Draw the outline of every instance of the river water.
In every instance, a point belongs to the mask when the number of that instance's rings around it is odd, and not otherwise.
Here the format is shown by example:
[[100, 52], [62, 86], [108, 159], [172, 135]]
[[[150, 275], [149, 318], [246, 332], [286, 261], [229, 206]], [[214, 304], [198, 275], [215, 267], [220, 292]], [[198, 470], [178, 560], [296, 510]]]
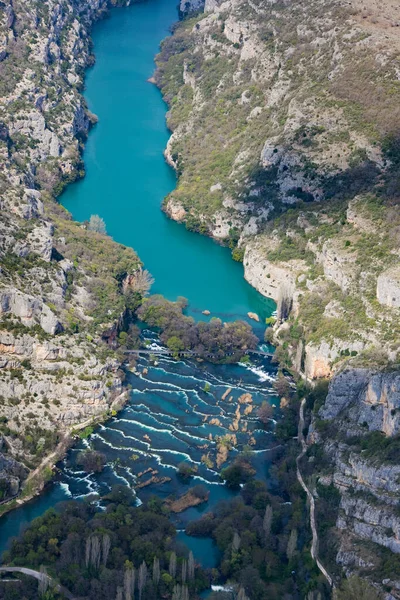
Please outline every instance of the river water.
[[[97, 213], [105, 220], [108, 232], [117, 241], [135, 248], [155, 279], [153, 290], [173, 300], [179, 295], [189, 298], [189, 313], [204, 318], [200, 311], [207, 309], [224, 319], [245, 318], [248, 311], [257, 312], [263, 319], [274, 311], [274, 303], [262, 297], [244, 281], [242, 265], [231, 260], [230, 251], [168, 219], [160, 210], [161, 201], [176, 185], [175, 173], [165, 162], [162, 153], [169, 135], [165, 122], [167, 108], [158, 89], [147, 81], [154, 71], [154, 58], [160, 43], [177, 17], [175, 0], [153, 0], [122, 9], [113, 9], [111, 18], [95, 25], [93, 33], [96, 64], [88, 73], [85, 95], [90, 109], [99, 116], [99, 123], [90, 134], [84, 156], [87, 177], [68, 188], [61, 200], [77, 220], [84, 220]], [[208, 502], [200, 507], [189, 509], [174, 518], [181, 540], [188, 544], [206, 567], [215, 564], [216, 555], [210, 540], [190, 539], [184, 532], [185, 524], [216, 503], [233, 495], [220, 481], [216, 467], [206, 467], [200, 460], [207, 453], [215, 464], [215, 437], [230, 433], [240, 395], [251, 393], [254, 407], [265, 401], [279, 405], [272, 386], [275, 370], [268, 359], [257, 358], [251, 365], [200, 365], [194, 361], [176, 361], [164, 356], [155, 364], [146, 359], [139, 359], [136, 373], [128, 372], [128, 380], [132, 387], [131, 399], [124, 410], [71, 450], [60, 466], [60, 472], [40, 497], [0, 519], [0, 550], [34, 518], [59, 501], [68, 498], [82, 498], [91, 493], [106, 493], [115, 482], [136, 487], [151, 475], [137, 476], [150, 468], [167, 481], [136, 489], [140, 502], [153, 493], [165, 497], [185, 491], [189, 486], [200, 483], [206, 485], [210, 493]], [[242, 406], [240, 423], [236, 432], [237, 446], [230, 454], [230, 460], [246, 445], [251, 444], [258, 476], [265, 479], [274, 434], [260, 430], [255, 410], [245, 416]], [[82, 473], [76, 463], [77, 452], [89, 444], [107, 455], [107, 467], [98, 475]], [[177, 477], [176, 466], [186, 459], [198, 467], [197, 475], [188, 485]], [[149, 343], [158, 344], [157, 338], [149, 331], [143, 331]], [[221, 398], [228, 388], [232, 388], [225, 400]]]

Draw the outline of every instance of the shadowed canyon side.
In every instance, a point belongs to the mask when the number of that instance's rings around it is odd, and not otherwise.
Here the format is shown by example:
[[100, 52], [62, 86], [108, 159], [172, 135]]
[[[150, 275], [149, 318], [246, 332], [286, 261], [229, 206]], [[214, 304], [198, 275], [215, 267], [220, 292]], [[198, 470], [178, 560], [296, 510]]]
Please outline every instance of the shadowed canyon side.
[[262, 293], [278, 302], [277, 319], [266, 332], [266, 339], [277, 344], [276, 355], [281, 365], [315, 385], [304, 407], [308, 449], [299, 460], [300, 470], [314, 497], [321, 559], [335, 579], [342, 571], [368, 576], [387, 599], [400, 598], [398, 530], [397, 470], [400, 466], [398, 421], [399, 301], [398, 205], [400, 194], [398, 173], [400, 164], [399, 7], [391, 2], [350, 2], [310, 0], [306, 2], [207, 0], [203, 2], [180, 2], [184, 19], [161, 47], [155, 79], [170, 107], [168, 123], [173, 132], [165, 154], [180, 176], [177, 187], [164, 202], [164, 212], [188, 228], [226, 243], [232, 250], [233, 258], [243, 261], [246, 279]]

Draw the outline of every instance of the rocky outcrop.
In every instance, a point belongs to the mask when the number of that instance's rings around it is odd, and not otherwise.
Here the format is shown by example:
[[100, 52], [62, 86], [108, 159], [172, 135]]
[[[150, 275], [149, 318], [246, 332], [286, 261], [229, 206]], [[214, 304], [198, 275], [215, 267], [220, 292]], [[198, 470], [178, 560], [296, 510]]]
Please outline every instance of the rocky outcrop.
[[[325, 424], [322, 430], [318, 420], [312, 422], [308, 437], [309, 442], [322, 445], [330, 466], [330, 476], [324, 475], [319, 480], [322, 485], [333, 483], [340, 493], [340, 501], [335, 532], [338, 548], [336, 562], [345, 568], [347, 573], [361, 573], [368, 566], [368, 575], [375, 584], [382, 587], [382, 579], [379, 575], [382, 563], [387, 559], [386, 551], [400, 554], [400, 516], [398, 510], [398, 496], [400, 492], [400, 465], [397, 448], [400, 431], [400, 375], [399, 371], [384, 373], [361, 368], [357, 369], [346, 369], [332, 379], [325, 402], [318, 412], [317, 418]], [[394, 598], [398, 598], [399, 579], [394, 572], [391, 577], [388, 569], [389, 576], [385, 585]]]
[[380, 274], [377, 280], [377, 288], [376, 293], [378, 302], [383, 305], [393, 308], [400, 308], [400, 267], [394, 267]]
[[62, 325], [50, 308], [37, 298], [30, 296], [12, 288], [6, 288], [2, 290], [0, 288], [0, 316], [10, 314], [20, 320], [23, 325], [30, 327], [36, 325], [40, 325], [44, 332], [54, 335], [62, 331]]
[[392, 437], [400, 433], [400, 376], [399, 372], [389, 373], [373, 373], [366, 369], [347, 369], [334, 378], [330, 387], [325, 405], [320, 412], [321, 418], [328, 420], [338, 418], [345, 411], [349, 418], [351, 423], [359, 427], [367, 425], [369, 431], [381, 431], [388, 437]]
[[4, 453], [7, 449], [4, 438], [0, 437], [0, 450], [2, 451], [0, 454], [0, 504], [15, 496], [19, 493], [22, 483], [26, 478], [29, 470], [23, 465], [10, 456]]
[[277, 245], [273, 240], [269, 240], [262, 238], [257, 238], [246, 244], [243, 262], [245, 279], [262, 294], [273, 299], [278, 302], [283, 289], [290, 290], [292, 297], [296, 288], [296, 283], [298, 276], [305, 272], [306, 266], [304, 262], [300, 260], [285, 261], [285, 263], [273, 262], [268, 259], [268, 253], [272, 251]]

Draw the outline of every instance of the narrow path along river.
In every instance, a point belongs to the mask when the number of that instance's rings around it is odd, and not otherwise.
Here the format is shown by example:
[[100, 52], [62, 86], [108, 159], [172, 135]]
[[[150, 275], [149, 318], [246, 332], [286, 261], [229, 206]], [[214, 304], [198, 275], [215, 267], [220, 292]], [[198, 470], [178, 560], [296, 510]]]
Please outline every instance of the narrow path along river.
[[[99, 122], [89, 136], [84, 157], [87, 175], [83, 180], [69, 187], [60, 200], [77, 220], [84, 220], [97, 213], [105, 219], [108, 233], [117, 241], [135, 248], [155, 279], [153, 290], [173, 300], [179, 295], [189, 298], [189, 311], [200, 317], [203, 309], [226, 319], [245, 318], [248, 311], [257, 312], [263, 319], [274, 311], [274, 303], [259, 294], [243, 280], [243, 267], [231, 259], [229, 250], [204, 237], [188, 232], [183, 226], [169, 220], [160, 210], [162, 200], [176, 185], [175, 173], [165, 162], [162, 153], [169, 135], [165, 123], [166, 107], [157, 88], [147, 81], [154, 71], [154, 58], [161, 40], [177, 17], [175, 0], [152, 0], [121, 9], [114, 9], [110, 18], [95, 25], [93, 36], [97, 64], [88, 72], [86, 95], [89, 107], [99, 118]], [[59, 501], [70, 497], [81, 498], [93, 492], [106, 493], [115, 482], [137, 487], [144, 479], [139, 474], [151, 468], [166, 482], [138, 488], [138, 498], [142, 500], [155, 493], [162, 497], [185, 491], [189, 486], [177, 478], [176, 466], [185, 459], [198, 466], [198, 475], [190, 484], [204, 483], [210, 491], [209, 503], [186, 511], [175, 520], [181, 539], [189, 543], [204, 566], [213, 566], [216, 559], [208, 540], [189, 540], [184, 532], [185, 524], [221, 499], [233, 495], [221, 483], [215, 466], [207, 466], [200, 461], [209, 451], [215, 465], [215, 437], [229, 433], [241, 395], [251, 393], [254, 407], [266, 400], [277, 406], [278, 401], [272, 386], [275, 370], [267, 357], [256, 357], [252, 365], [217, 366], [197, 364], [196, 360], [176, 361], [162, 355], [154, 365], [145, 355], [138, 360], [138, 372], [127, 374], [132, 387], [131, 401], [122, 412], [96, 431], [89, 443], [106, 454], [108, 464], [102, 474], [83, 474], [76, 464], [76, 453], [89, 442], [83, 441], [69, 453], [57, 478], [40, 497], [0, 519], [0, 551], [4, 550], [11, 536], [17, 535], [21, 527]], [[238, 446], [231, 453], [232, 457], [250, 442], [255, 453], [255, 466], [260, 477], [264, 477], [273, 434], [260, 430], [255, 412], [242, 410], [242, 419], [236, 433]], [[144, 332], [151, 342], [157, 345], [157, 340], [151, 332]], [[228, 387], [233, 390], [223, 399]]]

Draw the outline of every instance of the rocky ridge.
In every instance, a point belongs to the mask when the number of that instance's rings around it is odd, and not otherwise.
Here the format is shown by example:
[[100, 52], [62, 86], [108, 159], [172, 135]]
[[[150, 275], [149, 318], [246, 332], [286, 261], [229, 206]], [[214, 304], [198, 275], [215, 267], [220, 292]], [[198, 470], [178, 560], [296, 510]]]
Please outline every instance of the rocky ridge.
[[123, 395], [123, 378], [118, 358], [100, 339], [115, 330], [115, 323], [127, 309], [127, 299], [131, 285], [123, 285], [124, 280], [130, 282], [140, 270], [140, 261], [132, 250], [115, 244], [110, 238], [72, 221], [69, 215], [54, 200], [66, 184], [82, 175], [81, 151], [89, 129], [95, 118], [88, 110], [82, 95], [84, 69], [94, 61], [91, 51], [90, 30], [93, 21], [104, 15], [114, 1], [88, 0], [83, 2], [16, 0], [7, 0], [0, 5], [0, 286], [0, 440], [0, 476], [1, 500], [17, 494], [30, 469], [41, 463], [61, 438], [74, 427], [108, 414]]
[[232, 248], [235, 260], [243, 260], [245, 277], [259, 292], [291, 307], [275, 326], [274, 341], [284, 347], [279, 359], [311, 379], [332, 375], [346, 356], [356, 355], [366, 363], [372, 354], [379, 353], [382, 361], [394, 361], [398, 353], [398, 217], [394, 207], [399, 196], [398, 177], [399, 82], [397, 9], [385, 0], [383, 12], [372, 0], [362, 7], [358, 2], [308, 0], [304, 2], [207, 0], [204, 4], [181, 2], [181, 11], [188, 16], [163, 44], [155, 78], [170, 106], [168, 122], [173, 132], [165, 154], [180, 176], [178, 186], [166, 200], [165, 210], [172, 219], [185, 222], [188, 228], [214, 237]]

